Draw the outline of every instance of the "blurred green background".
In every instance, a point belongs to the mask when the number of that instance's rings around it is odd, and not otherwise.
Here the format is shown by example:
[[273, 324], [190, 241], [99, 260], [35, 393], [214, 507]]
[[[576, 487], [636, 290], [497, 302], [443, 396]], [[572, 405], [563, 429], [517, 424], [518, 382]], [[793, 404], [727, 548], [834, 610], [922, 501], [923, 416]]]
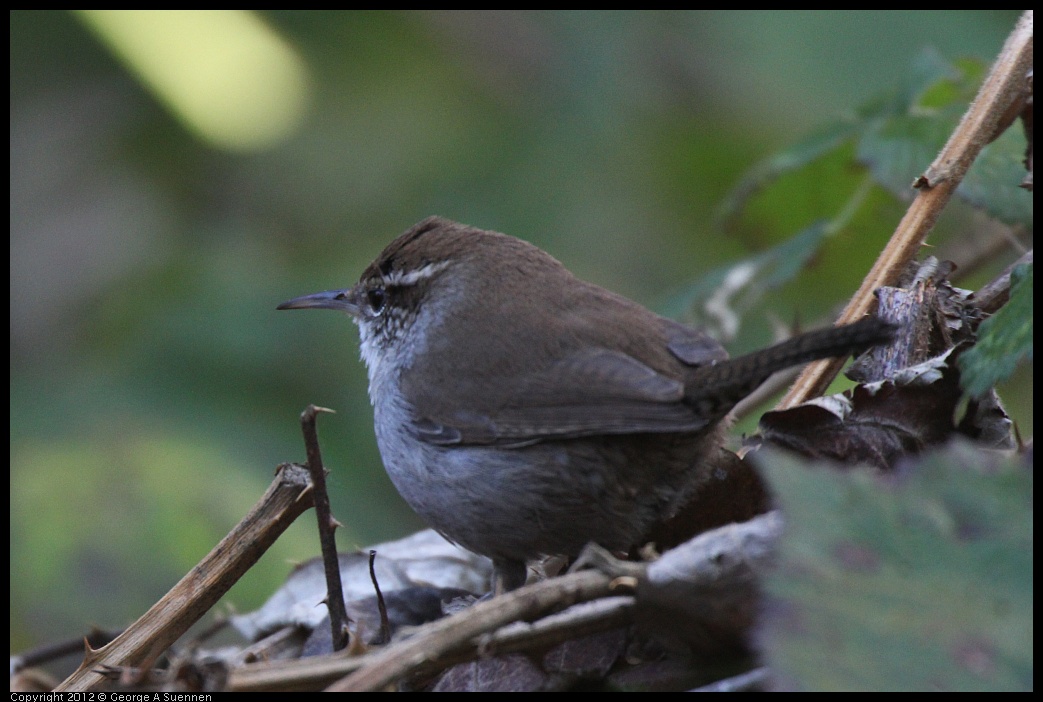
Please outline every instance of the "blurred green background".
[[[388, 241], [417, 221], [434, 213], [531, 240], [588, 279], [664, 311], [708, 271], [783, 241], [818, 217], [833, 217], [862, 175], [834, 162], [822, 166], [817, 188], [771, 195], [724, 230], [714, 225], [719, 204], [753, 164], [897, 84], [924, 47], [991, 61], [1017, 18], [1012, 11], [920, 12], [272, 12], [191, 18], [123, 17], [45, 11], [11, 12], [11, 650], [49, 639], [81, 635], [88, 625], [123, 627], [155, 601], [225, 534], [265, 489], [278, 462], [304, 459], [297, 414], [310, 402], [339, 410], [319, 423], [343, 549], [405, 535], [422, 526], [391, 488], [377, 455], [354, 325], [330, 313], [276, 313], [274, 305], [295, 295], [349, 285]], [[819, 324], [854, 290], [905, 208], [881, 190], [797, 280], [766, 299], [728, 347], [737, 352], [770, 341], [771, 320]], [[318, 554], [309, 513], [225, 599], [241, 611], [258, 605], [287, 574], [290, 562]], [[942, 231], [975, 221], [966, 207], [942, 221]]]

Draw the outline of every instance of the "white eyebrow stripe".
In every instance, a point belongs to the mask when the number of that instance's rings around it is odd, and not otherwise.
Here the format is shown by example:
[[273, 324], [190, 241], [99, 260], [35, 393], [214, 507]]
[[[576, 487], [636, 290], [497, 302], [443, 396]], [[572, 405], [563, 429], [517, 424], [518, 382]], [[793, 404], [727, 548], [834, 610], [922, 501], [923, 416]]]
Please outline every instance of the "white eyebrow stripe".
[[447, 261], [426, 264], [418, 269], [411, 270], [406, 272], [398, 271], [393, 271], [389, 274], [383, 277], [384, 284], [390, 286], [410, 286], [415, 284], [419, 281], [427, 279], [448, 267], [449, 262]]

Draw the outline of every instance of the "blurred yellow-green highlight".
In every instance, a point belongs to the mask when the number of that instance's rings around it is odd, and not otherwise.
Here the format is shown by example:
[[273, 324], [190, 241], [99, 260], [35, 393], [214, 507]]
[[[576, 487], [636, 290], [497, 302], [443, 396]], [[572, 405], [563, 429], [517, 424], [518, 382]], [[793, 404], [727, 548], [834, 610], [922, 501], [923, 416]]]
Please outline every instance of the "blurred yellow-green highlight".
[[151, 92], [192, 132], [209, 144], [219, 149], [248, 152], [265, 148], [286, 138], [301, 123], [308, 101], [308, 77], [303, 62], [288, 44], [254, 13], [243, 10], [80, 10], [75, 13]]

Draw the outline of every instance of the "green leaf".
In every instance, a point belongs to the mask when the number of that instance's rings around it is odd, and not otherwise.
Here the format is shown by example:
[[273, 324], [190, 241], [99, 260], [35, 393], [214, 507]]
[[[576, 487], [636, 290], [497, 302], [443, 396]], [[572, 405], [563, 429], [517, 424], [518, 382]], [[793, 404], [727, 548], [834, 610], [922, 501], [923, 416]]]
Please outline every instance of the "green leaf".
[[1024, 155], [1026, 144], [1023, 130], [1016, 124], [993, 142], [984, 147], [957, 190], [957, 196], [977, 207], [983, 208], [991, 215], [1008, 224], [1019, 224], [1030, 230], [1034, 224], [1032, 194], [1019, 186], [1025, 176]]
[[935, 49], [927, 47], [913, 60], [909, 75], [904, 79], [901, 92], [902, 108], [899, 112], [903, 114], [912, 111], [922, 112], [927, 110], [944, 108], [954, 103], [967, 103], [973, 99], [977, 87], [984, 77], [984, 67], [978, 59], [959, 59], [952, 62]]
[[794, 145], [769, 157], [752, 167], [738, 184], [725, 198], [716, 217], [719, 226], [724, 226], [738, 215], [741, 209], [750, 198], [779, 178], [802, 168], [835, 149], [859, 133], [864, 126], [859, 122], [848, 120], [827, 125]]
[[808, 465], [782, 452], [761, 452], [756, 459], [786, 517], [786, 531], [779, 551], [778, 570], [765, 580], [769, 599], [761, 639], [762, 655], [783, 686], [803, 690], [1028, 690], [1033, 686], [1033, 594], [1032, 473], [1021, 466], [963, 443], [923, 457], [896, 480], [860, 469], [844, 472]]
[[[910, 185], [933, 161], [943, 147], [972, 100], [983, 78], [985, 68], [979, 61], [968, 59], [948, 63], [934, 52], [926, 52], [916, 60], [909, 84], [899, 93], [906, 105], [890, 114], [883, 110], [876, 110], [877, 120], [865, 130], [857, 148], [857, 159], [868, 167], [878, 183], [903, 201], [909, 201], [916, 194]], [[972, 165], [956, 193], [959, 198], [1007, 223], [1033, 226], [1032, 196], [1018, 186], [1025, 175], [1024, 160], [1025, 140], [1021, 129], [1009, 129], [998, 139], [984, 148]]]
[[[924, 50], [913, 62], [908, 73], [892, 93], [868, 100], [851, 117], [830, 124], [789, 148], [772, 156], [753, 167], [725, 200], [718, 216], [718, 223], [725, 225], [736, 219], [749, 200], [782, 178], [807, 169], [813, 162], [840, 151], [846, 144], [855, 143], [856, 161], [867, 167], [877, 183], [901, 201], [909, 201], [916, 195], [911, 183], [931, 164], [950, 136], [972, 100], [984, 76], [984, 63], [974, 59], [947, 60], [935, 50]], [[982, 151], [958, 189], [956, 196], [1007, 223], [1032, 226], [1033, 217], [1031, 196], [1019, 187], [1025, 171], [1023, 164], [1025, 141], [1021, 129], [1010, 129]]]
[[[717, 218], [719, 222], [727, 222], [736, 216], [747, 200], [779, 178], [803, 168], [869, 130], [873, 130], [918, 110], [922, 118], [928, 109], [935, 110], [965, 96], [965, 77], [968, 73], [975, 74], [980, 81], [980, 70], [973, 71], [974, 62], [965, 62], [959, 69], [935, 51], [929, 49], [922, 52], [914, 61], [909, 73], [893, 92], [870, 99], [854, 112], [853, 116], [828, 124], [792, 146], [775, 154], [755, 165], [725, 199]], [[923, 170], [923, 165], [903, 182], [903, 189], [908, 190], [913, 177]], [[947, 125], [939, 143], [943, 143], [952, 125]], [[973, 97], [972, 93], [961, 101], [966, 103]], [[917, 163], [930, 163], [920, 158]]]
[[[944, 146], [966, 105], [961, 105], [933, 115], [903, 115], [884, 121], [866, 133], [858, 145], [858, 159], [869, 167], [876, 181], [897, 197], [907, 201], [916, 195], [910, 184], [925, 170]], [[957, 196], [970, 204], [985, 210], [991, 215], [1007, 223], [1032, 227], [1033, 211], [1031, 195], [1019, 186], [1026, 172], [1023, 164], [1025, 141], [1020, 129], [1010, 129], [994, 142], [984, 147], [957, 190]]]
[[959, 364], [963, 389], [972, 396], [979, 397], [999, 382], [1009, 377], [1023, 358], [1032, 359], [1033, 351], [1033, 265], [1025, 264], [1015, 268], [1011, 274], [1011, 291], [1008, 303], [980, 325], [976, 345], [959, 357]]
[[693, 315], [703, 324], [719, 329], [724, 339], [736, 335], [741, 315], [751, 308], [769, 291], [779, 287], [794, 279], [815, 255], [831, 232], [826, 222], [816, 222], [788, 240], [737, 263], [720, 267], [706, 274], [667, 305], [666, 313], [675, 316]]
[[911, 201], [916, 192], [912, 187], [913, 180], [927, 168], [944, 145], [959, 117], [958, 110], [951, 110], [947, 116], [899, 115], [881, 121], [866, 133], [857, 146], [857, 159], [868, 167], [876, 182], [903, 201]]

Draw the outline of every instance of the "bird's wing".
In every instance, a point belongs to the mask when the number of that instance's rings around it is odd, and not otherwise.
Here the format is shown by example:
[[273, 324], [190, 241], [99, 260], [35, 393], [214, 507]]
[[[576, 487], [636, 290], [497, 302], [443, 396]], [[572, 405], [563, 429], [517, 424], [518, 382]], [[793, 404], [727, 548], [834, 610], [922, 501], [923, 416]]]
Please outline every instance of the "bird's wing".
[[600, 348], [593, 348], [575, 352], [535, 372], [514, 376], [508, 386], [499, 385], [496, 389], [497, 402], [493, 405], [471, 402], [469, 407], [453, 402], [451, 390], [433, 388], [426, 394], [423, 388], [412, 387], [412, 406], [435, 408], [415, 417], [414, 427], [422, 440], [441, 445], [524, 445], [545, 440], [612, 434], [689, 432], [701, 430], [709, 423], [684, 403], [684, 386], [681, 381], [661, 374], [634, 358], [621, 352]]

